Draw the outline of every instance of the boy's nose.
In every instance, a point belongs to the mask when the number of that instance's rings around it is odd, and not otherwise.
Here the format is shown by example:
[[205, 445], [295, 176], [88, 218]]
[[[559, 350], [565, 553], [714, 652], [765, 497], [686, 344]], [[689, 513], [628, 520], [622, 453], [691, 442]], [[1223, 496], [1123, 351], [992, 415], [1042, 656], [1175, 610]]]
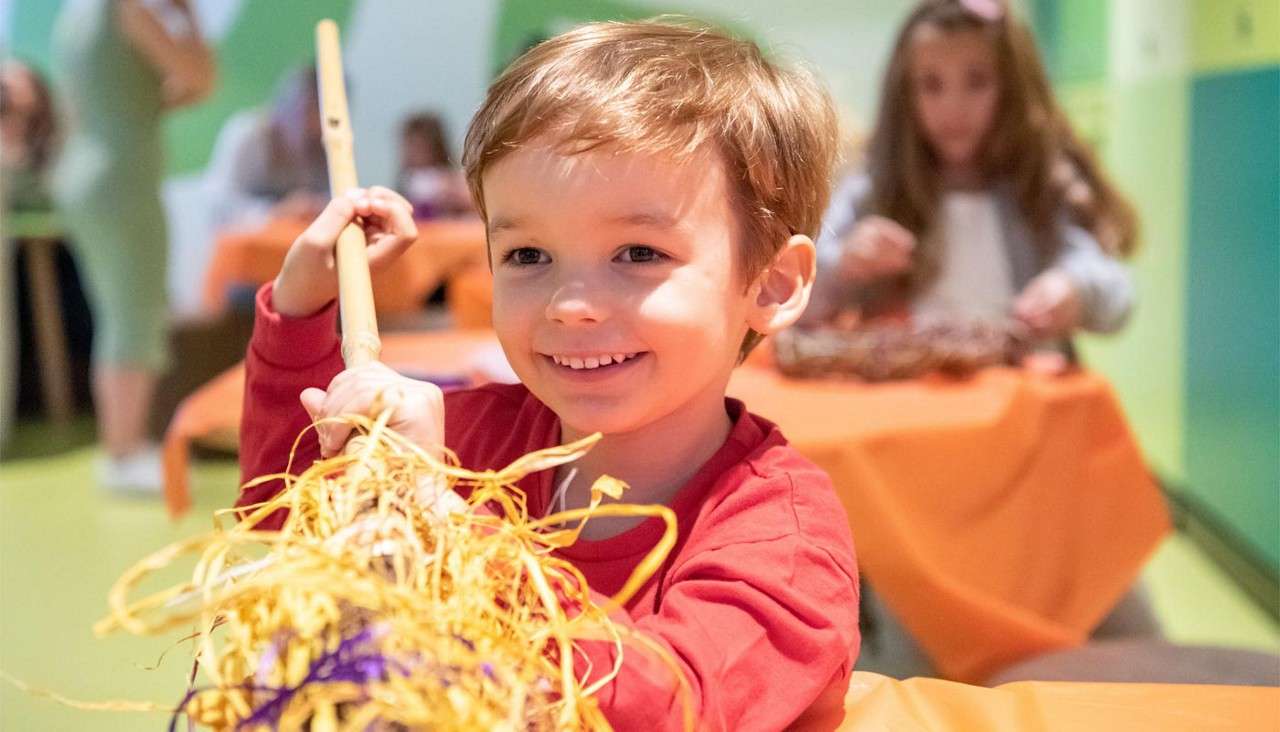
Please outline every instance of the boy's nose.
[[581, 280], [576, 280], [561, 284], [549, 300], [546, 309], [546, 317], [550, 320], [564, 324], [591, 323], [604, 321], [607, 317], [607, 306], [605, 302], [607, 295], [604, 291]]

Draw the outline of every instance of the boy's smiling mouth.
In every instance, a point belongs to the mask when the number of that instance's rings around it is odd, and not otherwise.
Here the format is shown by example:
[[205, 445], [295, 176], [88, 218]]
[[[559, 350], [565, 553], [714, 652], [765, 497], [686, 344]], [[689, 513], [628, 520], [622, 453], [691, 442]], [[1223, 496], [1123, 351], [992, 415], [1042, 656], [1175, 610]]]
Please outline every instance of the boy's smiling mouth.
[[576, 371], [591, 371], [620, 366], [637, 358], [644, 355], [644, 352], [616, 352], [612, 353], [598, 353], [589, 355], [581, 354], [541, 354], [552, 362], [557, 366]]

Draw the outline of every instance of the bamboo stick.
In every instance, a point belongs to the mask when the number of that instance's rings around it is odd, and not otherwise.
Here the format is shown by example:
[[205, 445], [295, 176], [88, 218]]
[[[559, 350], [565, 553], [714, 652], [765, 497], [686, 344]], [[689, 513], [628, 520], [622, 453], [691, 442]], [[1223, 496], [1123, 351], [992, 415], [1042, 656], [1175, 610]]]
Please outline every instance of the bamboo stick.
[[[331, 196], [340, 196], [358, 185], [354, 158], [353, 139], [346, 94], [337, 23], [325, 18], [316, 25], [317, 69], [323, 139], [327, 161]], [[342, 231], [337, 242], [335, 254], [339, 281], [339, 302], [342, 331], [342, 354], [347, 368], [363, 365], [378, 360], [381, 346], [378, 332], [364, 234], [357, 224], [350, 224]]]

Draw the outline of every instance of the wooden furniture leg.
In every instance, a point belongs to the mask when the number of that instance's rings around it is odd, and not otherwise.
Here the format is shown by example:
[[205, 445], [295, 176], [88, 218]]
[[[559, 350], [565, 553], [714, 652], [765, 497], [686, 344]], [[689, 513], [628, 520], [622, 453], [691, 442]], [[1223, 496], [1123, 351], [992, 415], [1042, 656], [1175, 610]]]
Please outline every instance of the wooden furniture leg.
[[57, 239], [32, 237], [19, 240], [25, 248], [30, 302], [34, 323], [33, 330], [39, 368], [43, 400], [50, 416], [55, 423], [64, 424], [69, 421], [74, 410], [68, 355], [55, 256]]

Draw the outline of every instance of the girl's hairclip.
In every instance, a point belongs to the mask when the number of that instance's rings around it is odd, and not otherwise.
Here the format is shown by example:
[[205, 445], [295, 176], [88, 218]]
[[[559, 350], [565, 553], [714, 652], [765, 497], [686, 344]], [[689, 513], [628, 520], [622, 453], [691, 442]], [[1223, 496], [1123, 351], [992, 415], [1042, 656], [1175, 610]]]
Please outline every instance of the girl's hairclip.
[[985, 20], [991, 22], [999, 21], [1005, 14], [1005, 3], [1001, 0], [959, 0], [960, 4], [967, 10]]

